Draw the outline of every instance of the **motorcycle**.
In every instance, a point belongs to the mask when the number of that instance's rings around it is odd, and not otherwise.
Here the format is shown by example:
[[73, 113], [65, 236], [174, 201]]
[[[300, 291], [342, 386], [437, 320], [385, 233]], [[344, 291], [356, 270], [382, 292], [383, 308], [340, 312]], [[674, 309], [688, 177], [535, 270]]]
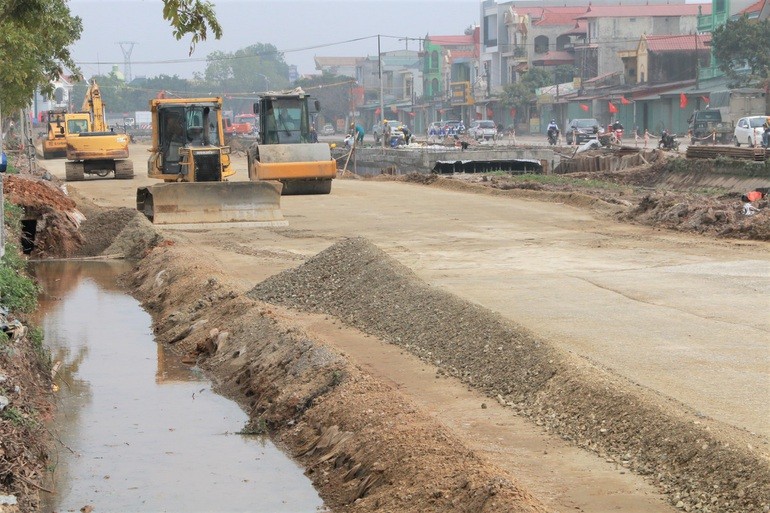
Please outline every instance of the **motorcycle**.
[[670, 134], [664, 130], [661, 135], [661, 138], [658, 145], [659, 149], [678, 151], [679, 149], [679, 142], [675, 134]]
[[558, 141], [559, 133], [559, 129], [549, 128], [547, 134], [548, 141], [550, 145], [556, 145]]

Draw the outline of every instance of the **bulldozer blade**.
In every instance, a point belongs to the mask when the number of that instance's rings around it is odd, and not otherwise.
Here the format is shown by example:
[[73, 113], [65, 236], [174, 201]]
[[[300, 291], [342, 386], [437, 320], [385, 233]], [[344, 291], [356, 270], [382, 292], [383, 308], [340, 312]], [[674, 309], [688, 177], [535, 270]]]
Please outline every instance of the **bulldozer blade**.
[[272, 181], [262, 182], [222, 182], [164, 183], [137, 189], [137, 209], [145, 215], [153, 224], [172, 225], [207, 223], [250, 223], [257, 226], [285, 226], [289, 224], [284, 218], [280, 207], [281, 183]]

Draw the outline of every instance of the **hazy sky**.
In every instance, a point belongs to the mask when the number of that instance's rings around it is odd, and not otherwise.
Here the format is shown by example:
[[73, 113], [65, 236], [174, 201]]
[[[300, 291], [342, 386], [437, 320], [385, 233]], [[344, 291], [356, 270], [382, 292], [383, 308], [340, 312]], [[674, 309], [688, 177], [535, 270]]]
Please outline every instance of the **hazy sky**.
[[[297, 65], [300, 73], [316, 73], [313, 56], [364, 56], [377, 54], [377, 34], [382, 34], [381, 42], [383, 51], [405, 48], [406, 43], [398, 37], [423, 37], [427, 34], [440, 35], [462, 34], [467, 26], [479, 24], [480, 0], [308, 0], [212, 0], [224, 33], [220, 40], [210, 39], [198, 45], [192, 56], [188, 57], [189, 37], [177, 41], [171, 34], [171, 28], [162, 17], [162, 2], [158, 0], [69, 0], [71, 13], [82, 18], [84, 27], [81, 39], [72, 48], [74, 59], [80, 66], [85, 76], [108, 72], [115, 63], [123, 70], [124, 55], [119, 42], [135, 42], [131, 55], [131, 72], [133, 77], [144, 75], [149, 77], [164, 74], [190, 78], [195, 71], [204, 72], [206, 55], [215, 51], [231, 52], [256, 43], [270, 43], [283, 52], [286, 63]], [[408, 48], [416, 50], [418, 43], [410, 40]], [[361, 38], [368, 39], [350, 43], [343, 42]]]

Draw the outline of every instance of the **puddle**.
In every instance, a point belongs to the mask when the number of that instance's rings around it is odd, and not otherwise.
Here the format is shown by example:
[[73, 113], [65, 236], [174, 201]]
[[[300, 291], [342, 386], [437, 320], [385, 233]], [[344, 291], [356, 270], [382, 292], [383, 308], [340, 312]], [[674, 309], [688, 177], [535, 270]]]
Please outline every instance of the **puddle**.
[[53, 496], [43, 493], [43, 512], [78, 511], [90, 504], [95, 512], [242, 512], [252, 511], [304, 513], [324, 511], [322, 502], [301, 468], [266, 439], [236, 434], [248, 420], [237, 404], [213, 393], [209, 382], [179, 362], [176, 356], [166, 352], [153, 339], [150, 317], [133, 297], [125, 294], [115, 285], [115, 276], [128, 269], [124, 263], [86, 262], [47, 262], [34, 264], [34, 272], [43, 287], [36, 322], [43, 327], [53, 360], [62, 362], [56, 377], [58, 412], [49, 428], [59, 441], [51, 458], [52, 474], [48, 484], [56, 492]]

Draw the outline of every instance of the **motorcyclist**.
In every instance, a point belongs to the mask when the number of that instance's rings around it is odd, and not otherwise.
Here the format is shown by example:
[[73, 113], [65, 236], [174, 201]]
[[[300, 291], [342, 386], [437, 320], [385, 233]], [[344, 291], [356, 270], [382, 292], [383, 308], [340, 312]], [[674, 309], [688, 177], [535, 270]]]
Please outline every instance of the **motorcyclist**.
[[666, 149], [672, 149], [676, 146], [674, 140], [674, 136], [668, 133], [667, 129], [664, 128], [661, 134], [661, 138], [659, 143], [659, 147]]
[[553, 141], [557, 140], [560, 132], [558, 125], [553, 118], [547, 126], [547, 134], [550, 142], [552, 139]]

